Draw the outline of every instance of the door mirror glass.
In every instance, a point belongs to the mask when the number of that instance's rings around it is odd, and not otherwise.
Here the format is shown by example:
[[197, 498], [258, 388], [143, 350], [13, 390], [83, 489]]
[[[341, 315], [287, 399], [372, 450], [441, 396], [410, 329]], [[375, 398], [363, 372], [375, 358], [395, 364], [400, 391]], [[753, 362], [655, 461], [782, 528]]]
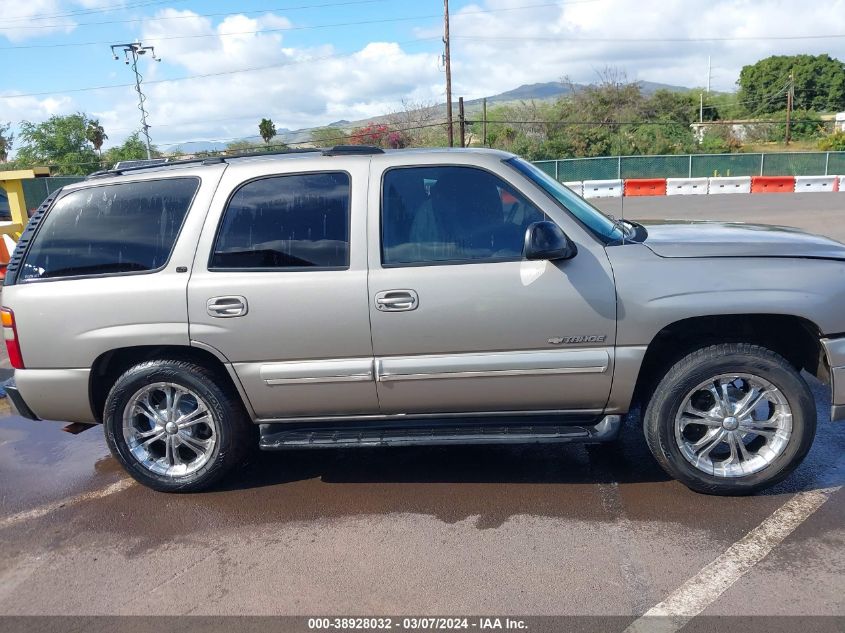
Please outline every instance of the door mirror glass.
[[524, 256], [526, 260], [555, 260], [570, 259], [578, 253], [575, 245], [555, 223], [548, 221], [539, 221], [531, 224], [526, 231], [525, 237]]

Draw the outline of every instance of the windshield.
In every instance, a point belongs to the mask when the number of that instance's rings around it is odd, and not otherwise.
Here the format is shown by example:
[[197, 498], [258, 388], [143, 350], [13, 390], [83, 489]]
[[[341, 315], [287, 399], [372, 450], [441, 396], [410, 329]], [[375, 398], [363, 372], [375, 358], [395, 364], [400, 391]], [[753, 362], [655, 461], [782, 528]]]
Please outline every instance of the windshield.
[[591, 230], [602, 238], [609, 241], [621, 240], [624, 236], [623, 230], [620, 226], [582, 198], [537, 167], [520, 158], [513, 158], [505, 161], [541, 188]]

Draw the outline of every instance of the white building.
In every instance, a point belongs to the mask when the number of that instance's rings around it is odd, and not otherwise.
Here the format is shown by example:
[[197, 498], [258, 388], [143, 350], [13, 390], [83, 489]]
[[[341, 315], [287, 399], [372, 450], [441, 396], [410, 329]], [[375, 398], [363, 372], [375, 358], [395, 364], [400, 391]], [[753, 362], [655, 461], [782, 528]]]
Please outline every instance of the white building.
[[845, 112], [841, 112], [836, 114], [835, 121], [835, 127], [837, 131], [845, 132]]

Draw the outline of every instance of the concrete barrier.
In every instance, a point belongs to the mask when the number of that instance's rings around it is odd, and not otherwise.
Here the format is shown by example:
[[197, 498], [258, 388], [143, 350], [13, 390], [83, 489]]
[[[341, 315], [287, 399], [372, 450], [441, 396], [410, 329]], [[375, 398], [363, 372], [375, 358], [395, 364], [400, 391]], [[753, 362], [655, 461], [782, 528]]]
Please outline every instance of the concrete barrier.
[[583, 198], [583, 193], [584, 189], [582, 181], [567, 181], [562, 183], [569, 188], [574, 192]]
[[840, 175], [842, 176], [838, 176], [837, 185], [837, 190], [840, 192], [845, 192], [845, 175]]
[[832, 192], [837, 190], [838, 180], [836, 176], [795, 176], [794, 192]]
[[583, 181], [583, 198], [589, 198], [618, 197], [622, 197], [624, 186], [621, 178], [616, 180], [587, 180]]
[[709, 178], [669, 178], [667, 181], [667, 195], [703, 195], [708, 193], [709, 185]]

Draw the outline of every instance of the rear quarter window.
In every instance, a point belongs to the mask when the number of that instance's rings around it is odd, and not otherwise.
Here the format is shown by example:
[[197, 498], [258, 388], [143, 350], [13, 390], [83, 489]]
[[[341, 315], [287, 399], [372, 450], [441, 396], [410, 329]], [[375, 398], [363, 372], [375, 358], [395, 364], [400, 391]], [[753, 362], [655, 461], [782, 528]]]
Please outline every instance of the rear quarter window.
[[74, 191], [60, 198], [41, 223], [23, 264], [20, 277], [23, 281], [77, 276], [154, 271], [167, 263], [179, 232], [200, 182], [198, 178], [171, 178], [158, 180], [97, 186]]

